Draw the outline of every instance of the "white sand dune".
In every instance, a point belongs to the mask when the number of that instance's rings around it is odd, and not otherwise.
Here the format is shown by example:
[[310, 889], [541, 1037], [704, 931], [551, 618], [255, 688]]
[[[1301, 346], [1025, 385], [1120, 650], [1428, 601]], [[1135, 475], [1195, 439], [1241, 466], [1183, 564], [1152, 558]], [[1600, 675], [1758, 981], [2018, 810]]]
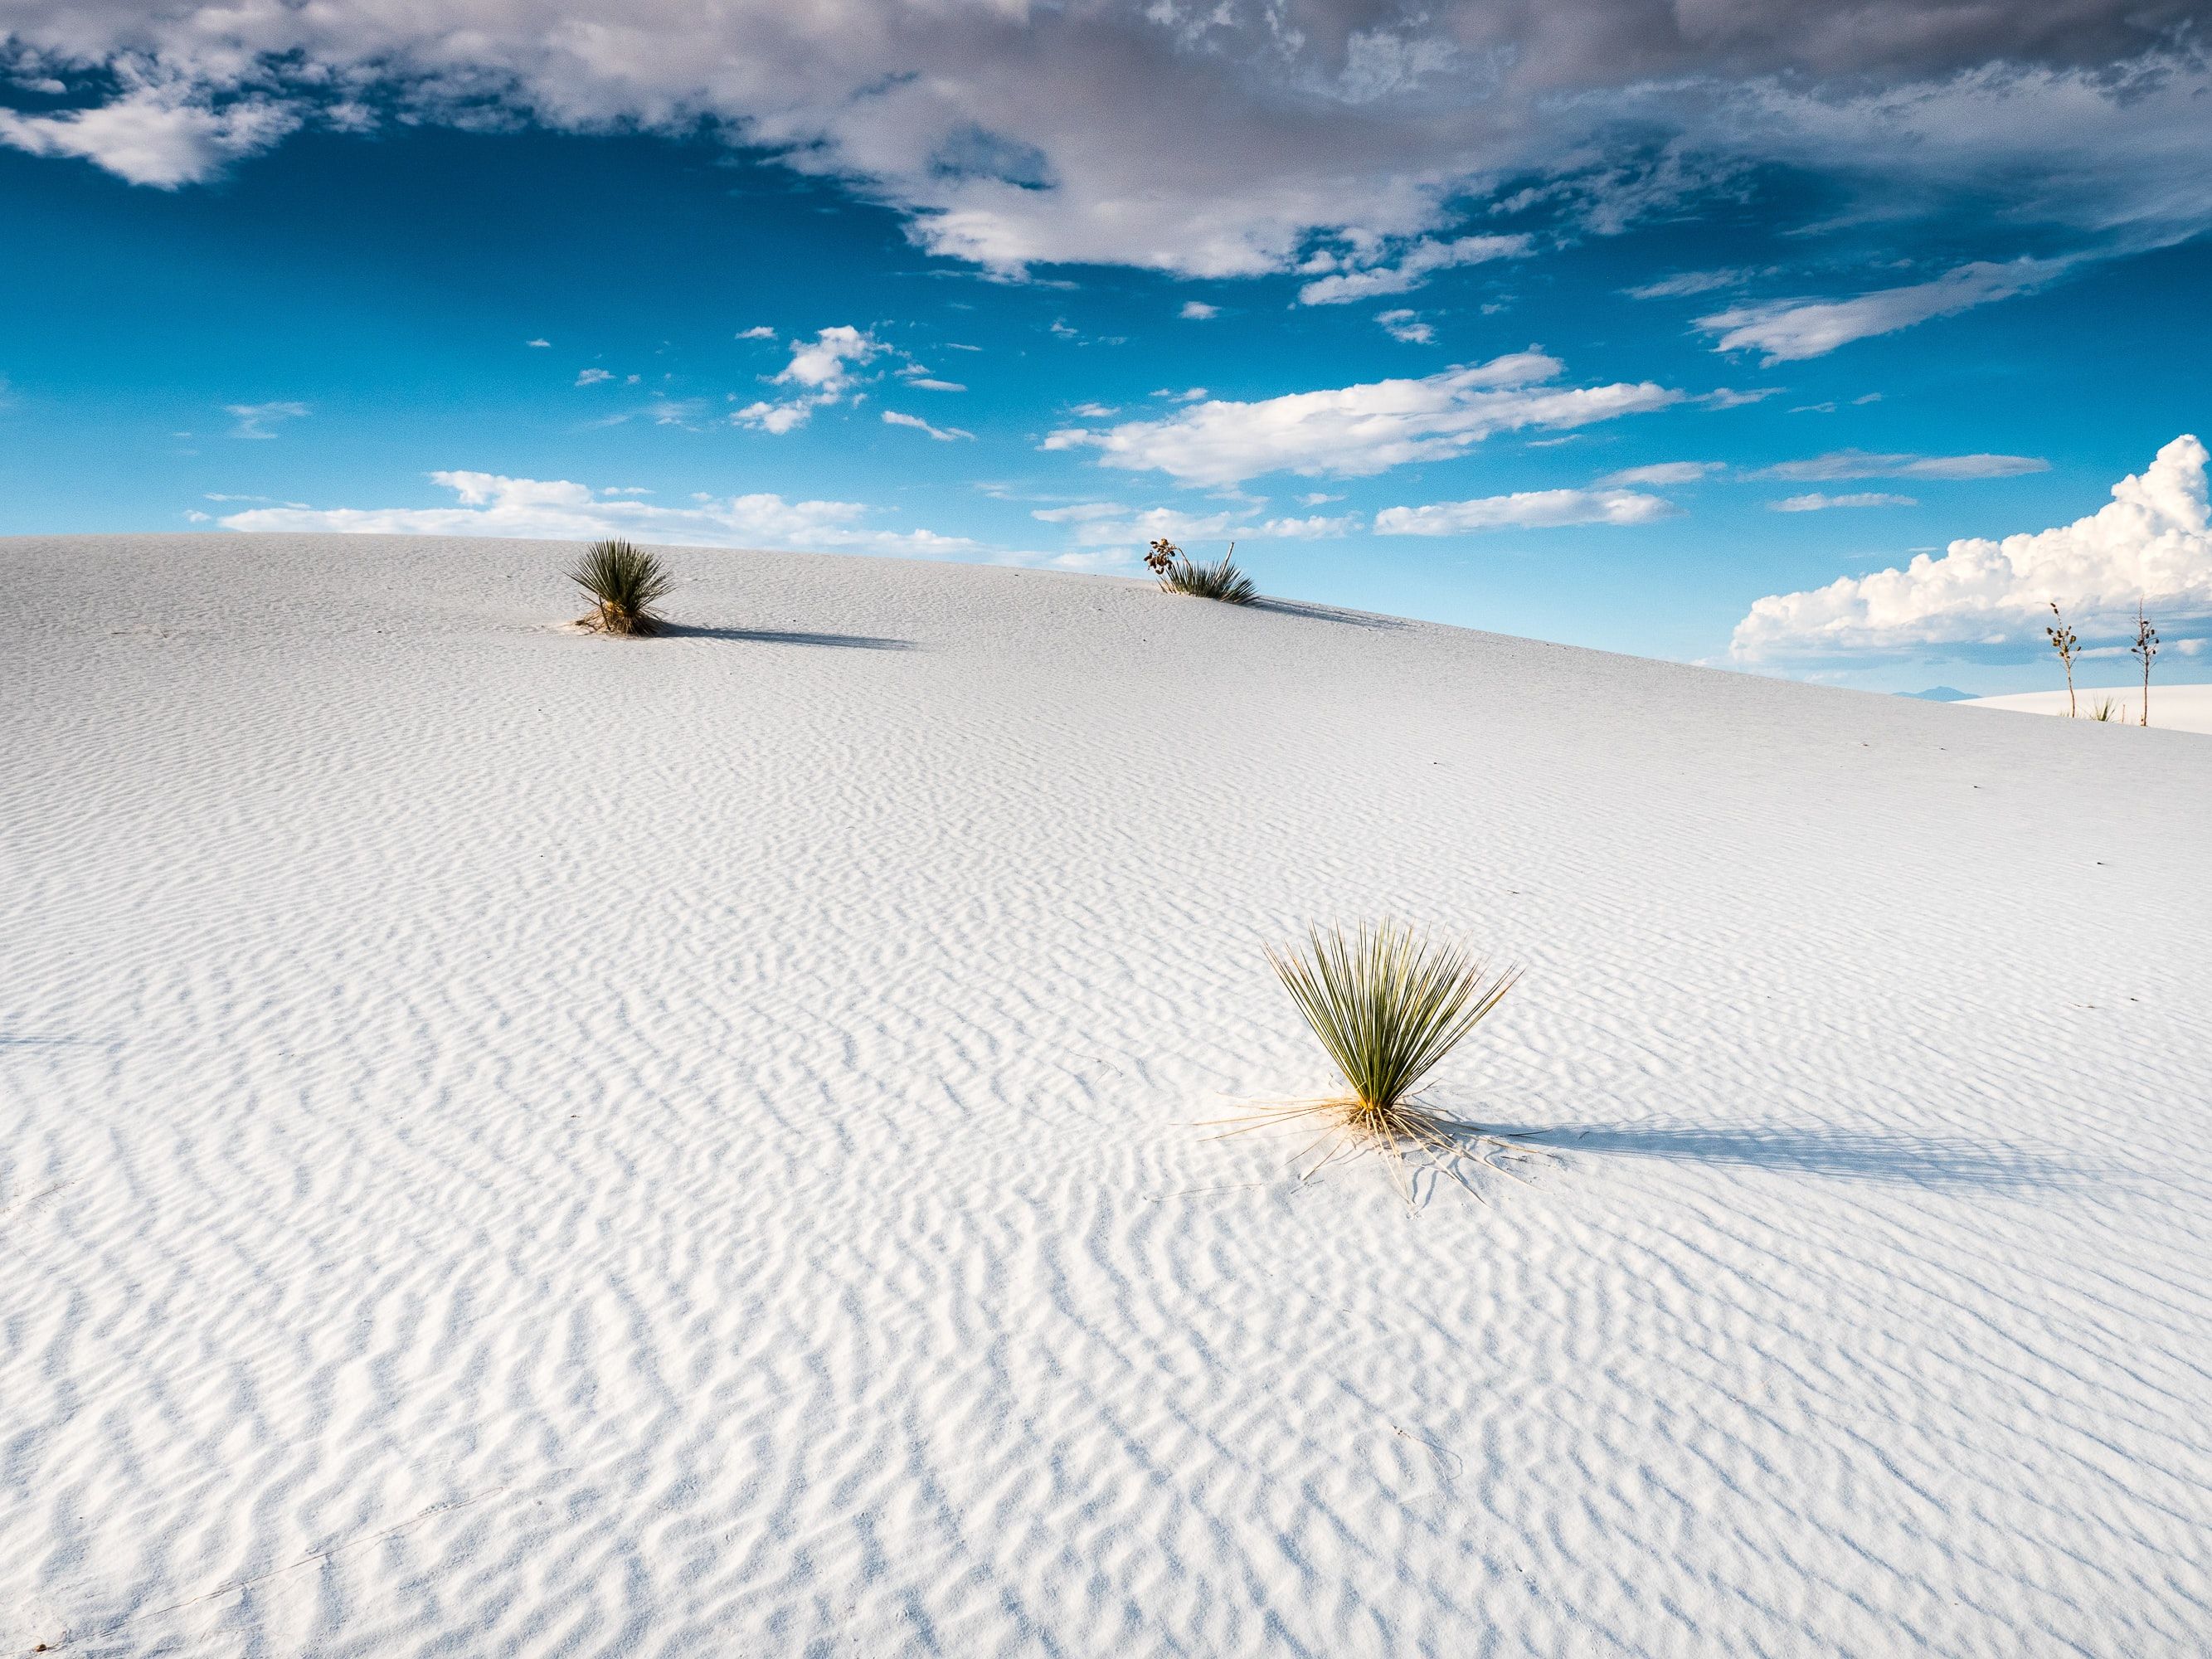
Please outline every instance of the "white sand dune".
[[[2169, 730], [2212, 735], [2212, 684], [2166, 684], [2154, 679], [2149, 700], [2152, 725]], [[2127, 723], [2137, 722], [2143, 703], [2143, 690], [2139, 681], [2131, 686], [2077, 689], [2074, 703], [2078, 717], [2086, 720], [2098, 702], [2109, 700], [2116, 708], [2116, 719]], [[1969, 700], [1972, 706], [2046, 714], [2066, 715], [2069, 707], [2068, 694], [2062, 689]]]
[[[11, 540], [0, 939], [0, 1655], [46, 1643], [71, 1655], [2202, 1655], [2212, 1604], [2212, 744], [1781, 683], [1293, 605], [1239, 611], [1104, 579], [898, 562], [680, 551], [682, 635], [639, 643], [562, 634], [564, 547], [477, 541], [194, 537]], [[1437, 1191], [1410, 1214], [1371, 1162], [1297, 1185], [1285, 1140], [1208, 1139], [1223, 1100], [1324, 1088], [1326, 1072], [1261, 954], [1307, 920], [1388, 912], [1465, 932], [1529, 964], [1523, 985], [1439, 1077], [1439, 1103], [1545, 1133], [1560, 1157], [1533, 1185]]]

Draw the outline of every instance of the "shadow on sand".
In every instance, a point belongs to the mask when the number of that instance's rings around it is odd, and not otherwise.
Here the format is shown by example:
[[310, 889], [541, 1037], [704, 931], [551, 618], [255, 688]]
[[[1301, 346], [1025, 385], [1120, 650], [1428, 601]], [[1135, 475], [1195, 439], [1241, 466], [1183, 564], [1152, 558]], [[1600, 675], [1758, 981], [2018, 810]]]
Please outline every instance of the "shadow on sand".
[[659, 630], [664, 636], [673, 638], [701, 638], [745, 642], [836, 647], [881, 651], [908, 651], [921, 648], [915, 641], [864, 635], [701, 626], [666, 623]]
[[2081, 1184], [2097, 1178], [2081, 1161], [1960, 1138], [1812, 1127], [1741, 1128], [1597, 1125], [1583, 1127], [1485, 1125], [1528, 1146], [1558, 1152], [1631, 1157], [1763, 1168], [1856, 1181], [1932, 1188], [2051, 1190]]
[[1376, 630], [1397, 630], [1410, 625], [1404, 620], [1309, 603], [1263, 597], [1253, 602], [1250, 608], [1314, 620], [1328, 621]]

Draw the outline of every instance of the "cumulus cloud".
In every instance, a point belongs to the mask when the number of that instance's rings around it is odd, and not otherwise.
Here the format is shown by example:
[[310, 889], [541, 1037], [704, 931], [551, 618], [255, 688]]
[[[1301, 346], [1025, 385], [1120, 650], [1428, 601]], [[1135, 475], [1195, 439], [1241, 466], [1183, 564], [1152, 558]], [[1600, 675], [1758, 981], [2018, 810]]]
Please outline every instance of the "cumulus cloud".
[[611, 372], [599, 368], [586, 368], [580, 372], [574, 384], [579, 388], [611, 381], [614, 377]]
[[2007, 263], [1978, 262], [1960, 266], [1929, 282], [1869, 292], [1844, 301], [1792, 300], [1738, 307], [1696, 319], [1699, 330], [1718, 335], [1716, 350], [1759, 349], [1767, 366], [1822, 356], [1853, 341], [1888, 333], [2035, 289], [2056, 278], [2069, 261], [2023, 258]]
[[1620, 489], [1554, 489], [1413, 507], [1392, 507], [1376, 513], [1373, 526], [1377, 534], [1437, 536], [1508, 529], [1555, 527], [1595, 524], [1637, 526], [1674, 515], [1680, 510], [1662, 498]]
[[1376, 321], [1395, 339], [1406, 343], [1429, 344], [1434, 342], [1434, 330], [1431, 325], [1419, 319], [1416, 313], [1409, 309], [1399, 308], [1376, 313]]
[[752, 326], [738, 332], [734, 337], [740, 341], [766, 341], [776, 338], [776, 331], [773, 327], [764, 325]]
[[1790, 514], [1839, 508], [1858, 508], [1917, 505], [1915, 498], [1897, 494], [1869, 492], [1836, 495], [1812, 492], [1768, 501], [1769, 509]]
[[920, 417], [901, 412], [886, 410], [881, 414], [881, 420], [887, 424], [919, 431], [937, 441], [973, 440], [974, 433], [959, 428], [939, 428]]
[[755, 401], [732, 414], [732, 422], [780, 436], [805, 424], [817, 409], [833, 406], [854, 395], [858, 370], [886, 349], [872, 334], [848, 325], [820, 329], [814, 339], [793, 341], [789, 363], [774, 377], [774, 384], [800, 388], [796, 395], [780, 399]]
[[1965, 480], [2014, 477], [2047, 471], [2050, 462], [2040, 458], [1992, 453], [1973, 453], [1949, 456], [1926, 456], [1910, 453], [1878, 453], [1847, 448], [1805, 459], [1784, 462], [1765, 468], [1757, 476], [1791, 481], [1818, 482], [1878, 477], [1898, 477]]
[[1299, 302], [1310, 306], [1334, 304], [1406, 292], [1420, 286], [1437, 270], [1501, 258], [1527, 257], [1534, 252], [1533, 239], [1526, 234], [1466, 236], [1448, 241], [1420, 237], [1401, 251], [1393, 264], [1370, 264], [1368, 254], [1359, 251], [1343, 254], [1319, 253], [1300, 268], [1308, 270], [1341, 268], [1306, 283], [1299, 289]]
[[2181, 623], [2212, 617], [2212, 532], [2208, 532], [2207, 451], [2197, 437], [2184, 434], [2161, 449], [2149, 467], [2113, 486], [2112, 502], [2092, 515], [2039, 532], [1953, 541], [1941, 556], [1920, 555], [1905, 567], [1837, 581], [1821, 589], [1760, 598], [1735, 630], [1731, 650], [1739, 658], [1810, 657], [1957, 642], [1991, 644], [2038, 641], [2049, 602], [2057, 601], [2084, 639], [2121, 631], [2139, 600], [2160, 617]]
[[832, 501], [788, 501], [777, 494], [753, 494], [723, 499], [699, 495], [686, 507], [665, 507], [643, 501], [631, 489], [596, 489], [569, 481], [543, 481], [467, 471], [443, 471], [429, 476], [458, 498], [453, 505], [427, 508], [314, 508], [288, 506], [256, 508], [225, 516], [220, 523], [233, 530], [532, 538], [571, 540], [618, 535], [664, 544], [879, 553], [919, 556], [966, 556], [988, 550], [968, 539], [925, 531], [889, 532], [869, 527], [870, 509], [862, 504]]
[[1227, 485], [1278, 470], [1307, 475], [1366, 476], [1408, 462], [1446, 459], [1462, 454], [1493, 433], [1531, 428], [1562, 429], [1663, 407], [1680, 400], [1680, 393], [1649, 382], [1567, 387], [1547, 385], [1564, 370], [1559, 361], [1533, 349], [1418, 379], [1398, 379], [1249, 402], [1207, 399], [1163, 418], [1127, 422], [1105, 428], [1074, 428], [1052, 431], [1043, 443], [1048, 450], [1096, 449], [1103, 466], [1160, 471], [1192, 484]]
[[92, 161], [131, 183], [170, 190], [207, 178], [229, 162], [276, 142], [298, 125], [299, 116], [284, 106], [258, 97], [233, 98], [218, 106], [212, 95], [182, 84], [132, 86], [106, 105], [45, 114], [27, 114], [0, 109], [0, 142], [38, 155], [78, 157]]
[[231, 435], [251, 440], [270, 440], [278, 435], [274, 428], [283, 422], [306, 417], [312, 412], [307, 404], [294, 401], [275, 401], [258, 404], [225, 405], [225, 411], [236, 422]]
[[[1321, 240], [1354, 246], [1352, 268], [1312, 273], [1324, 301], [1402, 289], [1440, 250], [1459, 246], [1462, 210], [1509, 175], [1569, 182], [1547, 198], [1601, 234], [1762, 161], [1814, 166], [1917, 201], [1996, 199], [2045, 220], [2168, 240], [2212, 219], [2196, 0], [2014, 0], [2002, 5], [1869, 0], [1841, 9], [1809, 0], [1684, 8], [1632, 0], [1561, 0], [1539, 8], [1455, 0], [1415, 6], [1382, 0], [1073, 0], [1067, 4], [848, 0], [832, 14], [785, 0], [639, 0], [616, 15], [581, 0], [321, 0], [313, 6], [209, 0], [11, 0], [1, 32], [24, 79], [64, 82], [96, 107], [0, 117], [0, 141], [42, 154], [82, 156], [133, 180], [167, 187], [207, 176], [305, 119], [350, 129], [376, 118], [534, 121], [567, 131], [711, 131], [860, 187], [902, 213], [921, 246], [1007, 272], [1048, 261], [1103, 262], [1218, 276], [1294, 270]], [[1615, 160], [1626, 131], [1651, 137], [1649, 163]]]
[[1217, 317], [1220, 309], [1218, 306], [1194, 300], [1184, 301], [1179, 313], [1180, 317], [1188, 320], [1208, 320]]

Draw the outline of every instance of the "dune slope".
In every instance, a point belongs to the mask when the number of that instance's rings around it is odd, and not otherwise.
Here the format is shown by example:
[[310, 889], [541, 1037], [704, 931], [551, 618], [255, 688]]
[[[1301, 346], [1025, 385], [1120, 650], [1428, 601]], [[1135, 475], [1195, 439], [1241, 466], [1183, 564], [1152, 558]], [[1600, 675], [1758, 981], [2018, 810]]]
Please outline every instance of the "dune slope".
[[[0, 541], [10, 592], [0, 881], [0, 1655], [47, 1643], [73, 1655], [2194, 1655], [2212, 1624], [2212, 744], [1778, 683], [1312, 608], [1235, 610], [1103, 579], [884, 562], [679, 551], [678, 635], [637, 643], [564, 634], [563, 547], [488, 542], [198, 536]], [[1371, 1163], [1298, 1184], [1285, 1140], [1208, 1138], [1232, 1099], [1322, 1089], [1327, 1073], [1261, 954], [1306, 921], [1389, 912], [1464, 932], [1528, 965], [1522, 986], [1439, 1076], [1437, 1099], [1557, 1148], [1532, 1184], [1434, 1192], [1410, 1214]]]
[[[2150, 700], [2153, 723], [2164, 729], [2212, 735], [2212, 684], [2172, 684], [2155, 680]], [[2072, 702], [2075, 717], [2087, 720], [2100, 702], [2112, 705], [2112, 723], [2138, 723], [2144, 699], [2141, 682], [2127, 686], [2078, 689]], [[1975, 707], [2053, 715], [2067, 715], [2070, 703], [2063, 689], [1973, 699]]]

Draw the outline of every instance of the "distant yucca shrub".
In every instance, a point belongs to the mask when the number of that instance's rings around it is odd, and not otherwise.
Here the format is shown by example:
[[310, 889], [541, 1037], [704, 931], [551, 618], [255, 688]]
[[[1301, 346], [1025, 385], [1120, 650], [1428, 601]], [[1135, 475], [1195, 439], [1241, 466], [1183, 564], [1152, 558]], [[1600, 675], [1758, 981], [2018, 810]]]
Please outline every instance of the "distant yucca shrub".
[[2100, 722], [2114, 721], [2121, 717], [2121, 712], [2118, 704], [2112, 698], [2104, 698], [2093, 706], [2090, 719]]
[[1207, 598], [1237, 605], [1251, 605], [1260, 597], [1252, 580], [1233, 563], [1234, 542], [1220, 560], [1210, 564], [1194, 562], [1181, 548], [1165, 539], [1153, 541], [1146, 561], [1158, 577], [1162, 591]]
[[1371, 1147], [1390, 1155], [1402, 1192], [1412, 1197], [1404, 1176], [1404, 1153], [1410, 1149], [1461, 1179], [1454, 1162], [1465, 1157], [1497, 1169], [1496, 1153], [1516, 1151], [1505, 1139], [1440, 1114], [1414, 1097], [1428, 1075], [1496, 1006], [1521, 976], [1510, 965], [1495, 969], [1457, 945], [1425, 939], [1409, 928], [1385, 921], [1352, 930], [1310, 928], [1304, 947], [1267, 953], [1273, 968], [1342, 1078], [1348, 1092], [1340, 1097], [1261, 1109], [1263, 1121], [1309, 1119], [1323, 1124], [1323, 1139], [1335, 1143], [1322, 1164], [1346, 1146]]
[[569, 575], [593, 603], [593, 611], [582, 620], [586, 626], [610, 634], [639, 635], [652, 634], [661, 622], [651, 607], [674, 589], [674, 580], [659, 556], [620, 538], [592, 543]]

